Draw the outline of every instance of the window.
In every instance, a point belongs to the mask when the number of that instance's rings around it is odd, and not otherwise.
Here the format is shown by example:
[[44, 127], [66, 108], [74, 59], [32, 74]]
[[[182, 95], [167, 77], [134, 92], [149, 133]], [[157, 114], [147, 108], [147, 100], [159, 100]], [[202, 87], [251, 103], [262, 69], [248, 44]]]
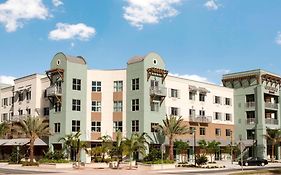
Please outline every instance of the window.
[[92, 101], [92, 112], [101, 112], [101, 101]]
[[179, 90], [175, 89], [171, 89], [171, 97], [178, 98], [179, 98]]
[[132, 120], [132, 132], [139, 132], [139, 120]]
[[94, 132], [101, 132], [101, 122], [99, 121], [92, 121], [91, 126], [91, 131]]
[[113, 121], [113, 130], [114, 132], [118, 132], [118, 131], [122, 132], [122, 121]]
[[32, 114], [31, 113], [31, 109], [29, 108], [26, 109], [28, 115]]
[[159, 102], [152, 102], [151, 105], [151, 111], [153, 111], [158, 112], [159, 110], [159, 105], [160, 107]]
[[77, 79], [73, 78], [72, 89], [75, 90], [80, 91], [81, 89], [81, 79]]
[[151, 123], [151, 132], [158, 132], [158, 125], [160, 124], [156, 123]]
[[227, 113], [225, 115], [225, 120], [227, 121], [231, 121], [231, 114]]
[[18, 94], [19, 102], [23, 101], [23, 93], [20, 93]]
[[56, 133], [60, 133], [60, 123], [54, 123], [54, 132]]
[[204, 102], [205, 100], [205, 98], [206, 94], [200, 93], [199, 94], [199, 101]]
[[14, 97], [10, 97], [9, 100], [9, 105], [13, 105], [14, 101]]
[[179, 114], [179, 108], [173, 107], [171, 107], [171, 113], [169, 114], [176, 116], [180, 115]]
[[215, 130], [215, 135], [217, 136], [221, 136], [221, 129], [217, 128]]
[[193, 92], [189, 92], [189, 100], [193, 100], [194, 102], [195, 98], [195, 93]]
[[92, 92], [101, 92], [101, 81], [92, 81]]
[[114, 101], [114, 110], [113, 108], [114, 112], [122, 112], [123, 110], [123, 102], [121, 101]]
[[61, 110], [61, 103], [57, 102], [56, 104], [55, 102], [55, 112], [60, 112]]
[[139, 90], [139, 78], [134, 78], [136, 79], [132, 79], [132, 90]]
[[44, 98], [47, 98], [47, 90], [44, 90]]
[[217, 96], [215, 96], [214, 99], [214, 103], [217, 104], [221, 104], [221, 97]]
[[2, 116], [1, 121], [3, 122], [8, 121], [8, 113], [3, 113]]
[[27, 91], [26, 94], [26, 98], [27, 100], [31, 100], [31, 91]]
[[47, 107], [42, 110], [44, 110], [43, 113], [44, 116], [49, 116], [49, 108]]
[[226, 136], [231, 136], [231, 130], [230, 129], [226, 129]]
[[72, 102], [72, 111], [81, 111], [81, 101], [77, 99], [73, 99]]
[[247, 130], [247, 140], [254, 140], [255, 138], [255, 130], [251, 129], [249, 130]]
[[19, 110], [19, 115], [23, 115], [23, 110]]
[[72, 132], [79, 132], [80, 130], [80, 120], [72, 120]]
[[194, 117], [195, 117], [195, 109], [189, 109], [189, 116]]
[[151, 88], [156, 89], [160, 88], [159, 87], [159, 81], [155, 80], [151, 80]]
[[194, 127], [189, 127], [190, 134], [193, 134], [195, 132], [196, 128]]
[[205, 110], [199, 110], [199, 116], [205, 116]]
[[206, 128], [204, 128], [200, 127], [200, 135], [205, 135], [206, 131]]
[[3, 98], [2, 101], [2, 106], [8, 106], [8, 98]]
[[139, 111], [139, 99], [132, 99], [132, 111]]
[[123, 91], [123, 81], [114, 81], [114, 92], [119, 92]]
[[214, 120], [221, 120], [221, 114], [222, 113], [218, 112], [213, 113], [215, 114], [214, 118], [216, 119]]
[[231, 105], [231, 99], [229, 98], [225, 98], [225, 105]]

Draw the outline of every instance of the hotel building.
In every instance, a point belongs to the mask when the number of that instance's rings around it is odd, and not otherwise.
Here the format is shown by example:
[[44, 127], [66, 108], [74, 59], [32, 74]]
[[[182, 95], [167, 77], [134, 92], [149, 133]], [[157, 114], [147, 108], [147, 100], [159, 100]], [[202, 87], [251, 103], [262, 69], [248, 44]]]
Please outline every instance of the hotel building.
[[[215, 140], [220, 141], [222, 148], [232, 143], [232, 134], [234, 130], [235, 115], [234, 114], [234, 101], [233, 93], [236, 89], [191, 80], [179, 77], [169, 75], [166, 69], [165, 63], [161, 56], [155, 53], [150, 53], [142, 57], [140, 56], [134, 57], [128, 61], [126, 69], [114, 70], [101, 70], [89, 69], [85, 59], [79, 56], [75, 57], [67, 56], [62, 53], [57, 53], [53, 58], [50, 65], [50, 69], [46, 71], [46, 75], [41, 75], [35, 74], [14, 80], [16, 85], [0, 89], [0, 96], [2, 103], [0, 112], [2, 121], [17, 120], [27, 115], [38, 115], [45, 116], [49, 121], [50, 127], [53, 133], [49, 138], [49, 146], [54, 150], [61, 149], [63, 145], [58, 140], [62, 137], [73, 132], [82, 131], [81, 140], [89, 142], [89, 147], [94, 147], [100, 143], [99, 138], [104, 135], [110, 135], [114, 140], [117, 130], [122, 131], [123, 135], [129, 137], [134, 132], [147, 132], [153, 139], [152, 144], [156, 147], [167, 143], [155, 130], [156, 125], [161, 124], [166, 115], [182, 116], [187, 126], [196, 132], [177, 138], [185, 141], [189, 141], [190, 146], [198, 147], [198, 144], [194, 145], [194, 137], [197, 141], [203, 139], [209, 141]], [[86, 162], [90, 162], [90, 157], [83, 152], [82, 160]], [[225, 154], [217, 154], [216, 157], [226, 159]], [[190, 149], [189, 154], [189, 158], [191, 158], [192, 151]]]

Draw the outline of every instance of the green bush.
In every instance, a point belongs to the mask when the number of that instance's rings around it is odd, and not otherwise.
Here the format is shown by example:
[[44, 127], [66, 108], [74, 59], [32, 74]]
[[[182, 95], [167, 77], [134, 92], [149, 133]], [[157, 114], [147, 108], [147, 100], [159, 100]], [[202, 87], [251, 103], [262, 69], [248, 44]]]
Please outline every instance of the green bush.
[[149, 153], [146, 157], [145, 156], [143, 160], [146, 162], [153, 161], [161, 160], [161, 151], [157, 149], [153, 148], [149, 151]]
[[23, 159], [22, 153], [21, 155], [19, 150], [18, 152], [16, 148], [15, 147], [12, 151], [12, 152], [9, 158], [9, 163], [12, 164], [20, 164], [21, 162], [22, 157]]
[[44, 151], [44, 159], [55, 160], [61, 160], [66, 158], [65, 154], [61, 151], [56, 151], [52, 152], [51, 150], [47, 150], [49, 151], [45, 153]]
[[[143, 162], [146, 164], [162, 164], [162, 161], [160, 160], [156, 160], [158, 161], [151, 161]], [[163, 160], [163, 164], [172, 164], [175, 162], [172, 160]]]
[[208, 160], [206, 156], [204, 155], [200, 155], [196, 157], [196, 164], [198, 165], [202, 165], [206, 164]]
[[31, 162], [25, 161], [27, 162], [22, 162], [22, 166], [39, 166], [39, 163], [37, 162]]

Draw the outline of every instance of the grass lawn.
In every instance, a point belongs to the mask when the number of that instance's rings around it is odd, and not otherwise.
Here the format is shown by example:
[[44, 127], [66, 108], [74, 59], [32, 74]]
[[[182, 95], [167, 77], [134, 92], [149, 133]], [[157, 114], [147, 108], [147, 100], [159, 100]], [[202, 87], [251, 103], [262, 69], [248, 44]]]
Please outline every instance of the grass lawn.
[[273, 169], [265, 170], [249, 171], [245, 171], [242, 173], [243, 172], [229, 174], [232, 175], [255, 175], [253, 174], [258, 175], [256, 174], [261, 175], [278, 175], [276, 174], [280, 175], [281, 173], [281, 168], [277, 169]]

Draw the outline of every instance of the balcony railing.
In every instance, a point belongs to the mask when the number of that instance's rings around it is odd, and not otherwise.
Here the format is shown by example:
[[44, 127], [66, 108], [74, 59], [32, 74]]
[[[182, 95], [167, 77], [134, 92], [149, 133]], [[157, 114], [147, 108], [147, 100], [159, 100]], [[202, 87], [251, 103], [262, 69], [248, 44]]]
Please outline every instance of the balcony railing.
[[265, 118], [265, 123], [267, 124], [274, 125], [278, 125], [278, 119], [270, 118]]
[[189, 117], [189, 121], [191, 122], [206, 123], [211, 123], [211, 118], [213, 117], [209, 116], [199, 116], [201, 115], [197, 116], [192, 115], [190, 116]]
[[151, 87], [150, 90], [150, 95], [156, 96], [160, 96], [165, 97], [167, 96], [167, 88], [163, 87]]
[[255, 102], [246, 102], [245, 107], [248, 108], [255, 108]]
[[15, 116], [11, 116], [10, 119], [11, 122], [17, 122], [21, 120], [22, 119], [24, 119], [28, 116], [24, 115], [13, 115]]
[[46, 89], [48, 98], [50, 96], [58, 95], [56, 96], [61, 95], [62, 95], [62, 88], [58, 87], [55, 85], [53, 86], [51, 86]]
[[267, 108], [278, 109], [278, 103], [265, 102], [265, 107]]
[[256, 124], [257, 121], [256, 118], [247, 118], [246, 121], [247, 124], [251, 125], [252, 124]]

